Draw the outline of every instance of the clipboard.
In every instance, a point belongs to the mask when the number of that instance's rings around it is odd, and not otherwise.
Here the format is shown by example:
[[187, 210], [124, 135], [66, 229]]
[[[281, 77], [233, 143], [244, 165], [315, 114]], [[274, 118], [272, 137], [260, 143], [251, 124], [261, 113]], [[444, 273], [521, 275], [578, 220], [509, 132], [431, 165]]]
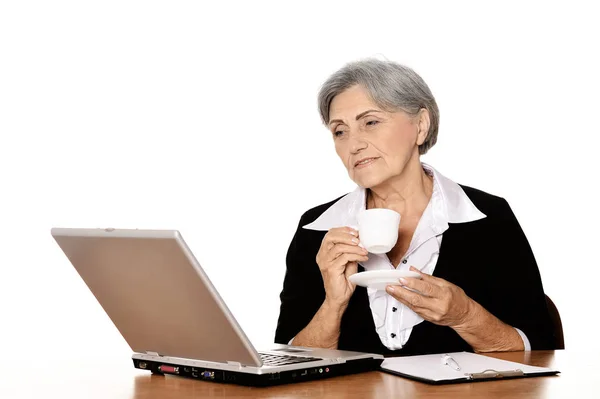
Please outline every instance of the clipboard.
[[[380, 367], [380, 371], [434, 385], [487, 381], [495, 380], [557, 375], [560, 371], [550, 368], [531, 366], [467, 352], [454, 352], [456, 353], [412, 356], [390, 358], [386, 358]], [[458, 369], [444, 360], [445, 356], [455, 362]]]

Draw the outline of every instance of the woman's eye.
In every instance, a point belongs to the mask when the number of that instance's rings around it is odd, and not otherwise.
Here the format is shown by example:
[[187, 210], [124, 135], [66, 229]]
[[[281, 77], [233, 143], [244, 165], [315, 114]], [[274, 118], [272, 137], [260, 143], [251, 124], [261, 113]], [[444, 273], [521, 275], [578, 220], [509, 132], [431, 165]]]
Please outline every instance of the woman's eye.
[[373, 126], [379, 123], [379, 121], [375, 120], [370, 120], [372, 121], [367, 121], [366, 124], [368, 126]]
[[342, 126], [338, 126], [333, 129], [333, 135], [334, 137], [338, 137], [342, 136], [345, 132], [345, 128]]

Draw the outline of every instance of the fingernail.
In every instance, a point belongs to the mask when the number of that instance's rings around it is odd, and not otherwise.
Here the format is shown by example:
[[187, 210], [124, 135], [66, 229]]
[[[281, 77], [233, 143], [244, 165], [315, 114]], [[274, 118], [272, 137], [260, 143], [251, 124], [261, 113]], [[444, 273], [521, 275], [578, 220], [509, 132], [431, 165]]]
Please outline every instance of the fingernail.
[[399, 280], [402, 285], [407, 285], [407, 280], [404, 278], [400, 278]]
[[395, 288], [392, 286], [387, 286], [386, 289], [387, 292], [391, 294], [395, 292]]
[[359, 234], [353, 230], [351, 230], [348, 232], [352, 235], [356, 236]]
[[353, 238], [352, 237], [352, 242], [356, 244], [358, 244], [359, 241], [357, 240], [359, 239]]

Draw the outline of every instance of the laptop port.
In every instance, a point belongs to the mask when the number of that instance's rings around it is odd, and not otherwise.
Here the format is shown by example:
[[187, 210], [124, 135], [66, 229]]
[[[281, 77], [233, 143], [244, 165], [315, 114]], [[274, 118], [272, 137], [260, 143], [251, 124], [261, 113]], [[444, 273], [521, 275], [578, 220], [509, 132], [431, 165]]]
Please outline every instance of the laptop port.
[[159, 371], [163, 373], [175, 374], [179, 374], [179, 367], [176, 367], [168, 365], [162, 365], [158, 367]]
[[143, 362], [139, 362], [139, 367], [142, 369], [146, 369], [147, 367], [147, 363]]
[[201, 374], [203, 378], [207, 379], [211, 379], [211, 380], [215, 378], [215, 375], [213, 371], [205, 371]]

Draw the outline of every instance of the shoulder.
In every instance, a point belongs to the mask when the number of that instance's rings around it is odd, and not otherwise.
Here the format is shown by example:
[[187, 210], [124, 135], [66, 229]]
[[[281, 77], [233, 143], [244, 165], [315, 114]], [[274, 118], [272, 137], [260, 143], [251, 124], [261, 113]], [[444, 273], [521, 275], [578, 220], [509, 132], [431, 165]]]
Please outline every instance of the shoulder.
[[489, 218], [490, 217], [501, 217], [506, 215], [510, 211], [510, 207], [505, 198], [491, 194], [475, 188], [459, 184], [467, 196], [476, 207]]
[[313, 222], [335, 203], [348, 194], [348, 193], [333, 200], [323, 204], [318, 205], [306, 211], [302, 216], [300, 222], [300, 226], [305, 225]]
[[318, 251], [326, 231], [307, 229], [302, 227], [313, 222], [335, 203], [345, 196], [342, 196], [323, 204], [318, 205], [304, 212], [301, 217], [288, 251], [287, 260], [288, 266], [298, 264], [303, 264], [310, 265], [314, 263], [314, 257]]
[[493, 225], [509, 223], [515, 223], [517, 219], [513, 211], [508, 202], [505, 198], [471, 187], [458, 184], [477, 208], [487, 216], [483, 220], [487, 224], [492, 223]]

